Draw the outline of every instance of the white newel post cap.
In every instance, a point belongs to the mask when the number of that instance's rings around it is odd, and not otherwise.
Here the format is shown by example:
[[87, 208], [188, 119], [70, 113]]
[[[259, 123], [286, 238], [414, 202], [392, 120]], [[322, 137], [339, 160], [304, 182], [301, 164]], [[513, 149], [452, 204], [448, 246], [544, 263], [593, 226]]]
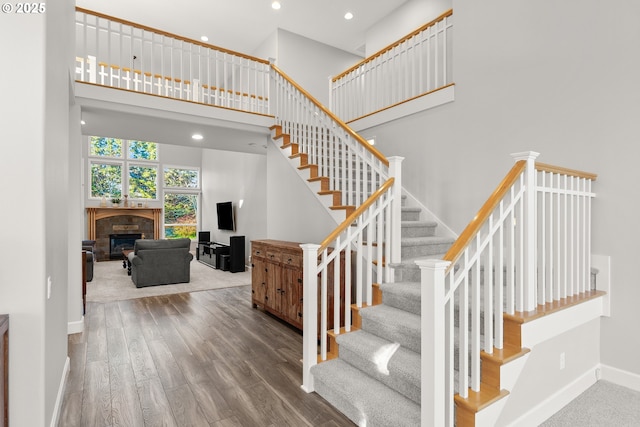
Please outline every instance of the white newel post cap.
[[540, 153], [533, 151], [526, 151], [524, 152], [518, 152], [510, 154], [515, 161], [526, 160], [535, 160], [540, 154]]
[[422, 271], [423, 269], [430, 270], [445, 270], [451, 263], [451, 261], [442, 260], [434, 259], [422, 259], [414, 261]]

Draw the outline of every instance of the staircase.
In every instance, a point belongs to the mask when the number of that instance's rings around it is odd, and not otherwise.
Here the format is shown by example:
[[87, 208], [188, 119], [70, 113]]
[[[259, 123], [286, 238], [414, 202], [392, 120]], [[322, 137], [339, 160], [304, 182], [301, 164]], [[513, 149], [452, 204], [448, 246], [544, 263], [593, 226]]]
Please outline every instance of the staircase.
[[369, 426], [420, 426], [420, 362], [421, 333], [420, 328], [420, 272], [413, 259], [444, 254], [454, 239], [435, 236], [437, 223], [428, 221], [420, 221], [420, 209], [402, 206], [402, 263], [395, 265], [395, 283], [382, 284], [377, 288], [382, 297], [382, 303], [358, 310], [362, 329], [349, 333], [339, 335], [334, 339], [338, 347], [337, 358], [312, 367], [316, 392], [345, 414], [356, 424]]
[[[589, 289], [590, 253], [590, 201], [595, 195], [590, 189], [596, 175], [535, 162], [538, 152], [513, 153], [516, 163], [457, 240], [437, 236], [437, 223], [420, 221], [421, 209], [405, 206], [401, 194], [401, 158], [385, 158], [274, 66], [277, 106], [274, 141], [281, 141], [282, 152], [340, 225], [320, 244], [303, 244], [304, 278], [303, 390], [318, 393], [360, 426], [494, 426], [510, 399], [509, 388], [513, 387], [525, 362], [529, 359], [524, 325], [545, 317], [547, 339], [580, 324], [561, 316], [565, 324], [548, 328], [551, 313], [602, 295]], [[341, 315], [337, 302], [327, 300], [327, 289], [332, 286], [336, 296], [342, 279], [354, 290], [356, 305], [344, 300], [347, 311]], [[356, 276], [354, 284], [350, 272], [338, 279], [341, 253]], [[602, 312], [595, 302], [577, 322], [587, 322]], [[335, 304], [333, 324], [345, 327], [327, 330], [327, 304]], [[571, 234], [571, 245], [559, 231], [581, 228], [580, 233]], [[523, 405], [516, 399], [512, 409]], [[536, 231], [544, 237], [536, 241]], [[502, 285], [483, 286], [483, 282]]]

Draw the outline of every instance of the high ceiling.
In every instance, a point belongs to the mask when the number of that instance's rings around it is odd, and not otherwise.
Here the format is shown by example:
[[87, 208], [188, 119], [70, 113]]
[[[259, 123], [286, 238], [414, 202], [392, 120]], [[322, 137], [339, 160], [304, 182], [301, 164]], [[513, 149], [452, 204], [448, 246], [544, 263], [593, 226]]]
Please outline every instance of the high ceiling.
[[[77, 6], [199, 41], [201, 36], [207, 36], [209, 44], [250, 55], [271, 35], [280, 28], [352, 53], [364, 55], [365, 34], [368, 29], [408, 0], [280, 0], [281, 10], [274, 10], [271, 6], [272, 0], [237, 0], [233, 1], [187, 0], [76, 0]], [[90, 106], [85, 103], [82, 107], [83, 134], [147, 140], [178, 145], [257, 153], [264, 153], [265, 132], [256, 132], [255, 126], [248, 129], [236, 129], [213, 122], [205, 123], [197, 117], [160, 117], [156, 114], [136, 114], [132, 112], [101, 108], [97, 105]], [[195, 143], [190, 137], [194, 132], [204, 135], [204, 140]], [[346, 12], [353, 12], [354, 18], [348, 21], [343, 18]]]
[[[201, 0], [182, 0], [178, 2], [170, 0], [76, 0], [77, 6], [197, 40], [205, 34], [210, 44], [250, 55], [277, 27], [352, 53], [363, 54], [366, 30], [408, 0], [280, 0], [281, 10], [274, 10], [271, 6], [272, 0], [233, 0], [223, 1]], [[348, 21], [343, 18], [346, 12], [353, 12], [354, 18]]]

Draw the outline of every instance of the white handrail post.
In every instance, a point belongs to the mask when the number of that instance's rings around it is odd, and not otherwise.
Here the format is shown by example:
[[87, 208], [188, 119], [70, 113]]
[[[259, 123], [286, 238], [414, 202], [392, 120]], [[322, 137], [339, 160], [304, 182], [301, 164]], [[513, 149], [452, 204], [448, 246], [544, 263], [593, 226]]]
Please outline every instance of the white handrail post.
[[525, 312], [535, 310], [537, 293], [536, 288], [536, 223], [537, 219], [536, 202], [537, 185], [536, 181], [535, 160], [540, 154], [536, 152], [530, 151], [511, 154], [515, 161], [525, 160], [527, 163], [524, 175], [525, 192], [523, 201], [524, 205], [524, 224], [521, 226], [524, 227], [524, 264], [523, 268], [524, 278], [523, 288], [524, 308]]
[[[401, 222], [402, 188], [402, 164], [404, 157], [394, 156], [389, 158], [389, 176], [394, 178], [392, 210], [391, 215], [391, 263], [401, 263]], [[391, 279], [393, 282], [393, 274], [391, 274]]]
[[191, 100], [194, 102], [200, 102], [200, 91], [201, 87], [200, 84], [199, 79], [193, 79], [192, 84], [192, 95]]
[[421, 426], [446, 426], [445, 413], [446, 396], [444, 392], [445, 388], [445, 308], [444, 300], [445, 274], [446, 268], [450, 265], [450, 261], [436, 260], [417, 260], [416, 263], [421, 271], [421, 386]]
[[309, 394], [314, 391], [314, 385], [313, 378], [310, 372], [311, 367], [317, 364], [317, 323], [318, 291], [317, 276], [318, 250], [320, 246], [316, 244], [300, 244], [303, 251], [303, 269], [304, 273], [303, 284], [303, 379], [302, 389]]
[[[97, 83], [96, 77], [97, 71], [97, 61], [95, 56], [90, 55], [89, 54], [87, 58], [88, 66], [89, 82], [94, 84]], [[85, 81], [85, 76], [83, 76], [82, 81]]]

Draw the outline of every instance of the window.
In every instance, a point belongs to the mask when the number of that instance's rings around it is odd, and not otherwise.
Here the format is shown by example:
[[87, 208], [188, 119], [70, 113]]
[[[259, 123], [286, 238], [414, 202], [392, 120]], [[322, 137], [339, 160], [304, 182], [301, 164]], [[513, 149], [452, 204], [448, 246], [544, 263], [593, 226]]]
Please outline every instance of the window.
[[195, 239], [197, 226], [197, 208], [198, 194], [193, 194], [171, 193], [165, 191], [164, 198], [164, 224], [165, 238], [169, 239], [174, 238], [185, 238]]
[[136, 165], [129, 165], [129, 173], [128, 186], [129, 196], [134, 199], [157, 199], [157, 193], [156, 188], [158, 168], [154, 166]]
[[199, 179], [199, 169], [175, 167], [164, 166], [163, 170], [164, 180], [164, 226], [165, 238], [180, 238], [184, 237], [195, 239], [197, 230], [198, 220], [198, 206], [200, 182]]
[[199, 188], [199, 171], [192, 169], [183, 169], [166, 167], [164, 170], [164, 183], [165, 187], [176, 188]]
[[91, 161], [90, 166], [91, 192], [90, 197], [99, 198], [103, 196], [108, 197], [122, 197], [122, 164], [116, 163], [102, 163]]
[[121, 198], [125, 194], [132, 200], [139, 199], [154, 200], [158, 199], [157, 191], [159, 166], [158, 161], [158, 147], [156, 143], [152, 142], [92, 136], [89, 140], [90, 172], [90, 198], [113, 197]]

